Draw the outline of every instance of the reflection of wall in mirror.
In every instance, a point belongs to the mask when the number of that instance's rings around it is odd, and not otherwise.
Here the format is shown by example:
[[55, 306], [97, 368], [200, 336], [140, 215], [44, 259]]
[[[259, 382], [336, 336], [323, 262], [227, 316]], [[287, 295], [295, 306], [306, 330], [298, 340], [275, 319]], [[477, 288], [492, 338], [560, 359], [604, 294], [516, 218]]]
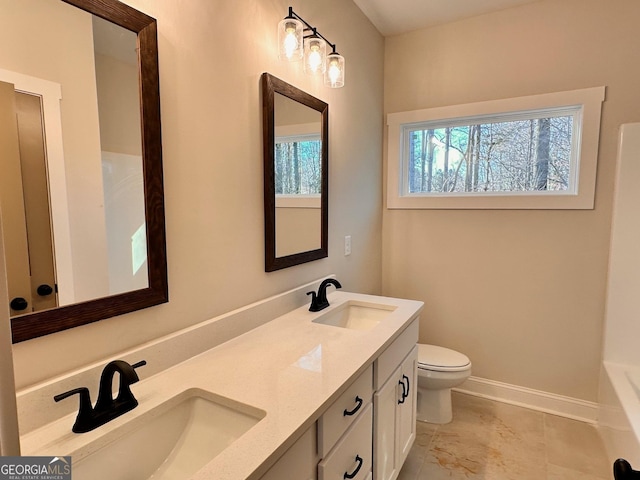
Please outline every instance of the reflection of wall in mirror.
[[306, 124], [315, 124], [319, 127], [315, 133], [320, 133], [321, 117], [321, 113], [303, 104], [297, 102], [279, 93], [274, 93], [274, 123], [276, 128], [287, 125]]
[[321, 248], [321, 212], [319, 195], [301, 196], [277, 195], [276, 200], [276, 257], [280, 258], [292, 254], [314, 250]]
[[[148, 287], [148, 278], [146, 264], [146, 237], [139, 105], [138, 74], [135, 52], [131, 61], [97, 53], [95, 58], [101, 137], [103, 178], [108, 251], [110, 295]], [[136, 44], [135, 34], [128, 32], [131, 36], [130, 43], [133, 48]], [[105, 21], [94, 19], [94, 27], [101, 28], [96, 23]]]
[[100, 162], [100, 148], [91, 16], [75, 7], [53, 0], [21, 0], [3, 3], [0, 18], [0, 40], [5, 47], [0, 50], [0, 68], [17, 72], [58, 83], [62, 86], [61, 114], [66, 176], [68, 191], [70, 239], [73, 251], [73, 269], [76, 301], [104, 296], [108, 289], [108, 278], [103, 189]]
[[[110, 293], [115, 294], [148, 287], [148, 278], [146, 264], [146, 238], [144, 200], [143, 181], [140, 156], [103, 151], [103, 161], [106, 223], [107, 227], [107, 241], [109, 253], [109, 271]], [[143, 246], [145, 251], [140, 253]]]
[[[132, 155], [141, 155], [142, 151], [140, 127], [141, 123], [140, 117], [138, 79], [138, 70], [135, 55], [133, 64], [104, 54], [96, 53], [95, 60], [100, 126], [100, 133], [101, 147], [103, 151], [114, 152]], [[131, 36], [132, 48], [136, 43], [136, 35], [132, 32], [128, 32]]]

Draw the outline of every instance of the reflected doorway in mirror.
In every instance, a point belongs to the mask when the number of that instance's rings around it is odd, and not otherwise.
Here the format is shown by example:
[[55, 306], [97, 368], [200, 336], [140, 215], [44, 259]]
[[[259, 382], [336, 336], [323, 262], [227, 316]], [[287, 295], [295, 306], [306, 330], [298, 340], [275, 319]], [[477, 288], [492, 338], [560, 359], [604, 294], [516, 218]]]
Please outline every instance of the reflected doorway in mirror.
[[[42, 96], [55, 271], [59, 306], [12, 317], [12, 331], [14, 343], [155, 305], [168, 301], [157, 44], [157, 25], [154, 19], [123, 3], [113, 0], [21, 0], [6, 2], [0, 7], [0, 40], [12, 47], [0, 50], [0, 69], [59, 85], [57, 96]], [[18, 90], [33, 93], [38, 91], [1, 77], [0, 81], [10, 81]], [[49, 121], [52, 104], [58, 123]], [[136, 206], [129, 205], [126, 199], [134, 197]], [[58, 197], [66, 201], [64, 208], [59, 207]]]

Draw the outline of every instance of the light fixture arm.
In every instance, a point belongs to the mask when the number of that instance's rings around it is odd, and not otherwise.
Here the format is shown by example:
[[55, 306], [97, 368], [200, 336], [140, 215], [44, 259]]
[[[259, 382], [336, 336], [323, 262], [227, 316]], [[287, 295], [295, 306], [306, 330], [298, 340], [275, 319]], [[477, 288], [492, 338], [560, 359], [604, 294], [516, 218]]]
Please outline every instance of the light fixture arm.
[[336, 45], [332, 43], [324, 36], [314, 27], [293, 11], [293, 9], [290, 5], [288, 16], [285, 18], [293, 18], [298, 20], [302, 22], [305, 26], [305, 30], [309, 30], [314, 33], [311, 35], [305, 35], [305, 38], [314, 35], [319, 37], [323, 39], [332, 49], [332, 53], [336, 54]]

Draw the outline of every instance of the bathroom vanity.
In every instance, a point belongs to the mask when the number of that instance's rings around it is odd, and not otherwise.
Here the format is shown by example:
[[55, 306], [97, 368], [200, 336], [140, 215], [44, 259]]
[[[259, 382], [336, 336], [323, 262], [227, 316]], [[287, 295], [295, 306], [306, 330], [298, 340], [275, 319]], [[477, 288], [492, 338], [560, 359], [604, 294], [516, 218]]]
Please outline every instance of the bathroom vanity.
[[[330, 307], [317, 313], [309, 312], [306, 304], [145, 379], [144, 369], [132, 390], [139, 403], [138, 408], [86, 434], [72, 434], [73, 412], [33, 430], [22, 437], [22, 455], [72, 455], [74, 479], [127, 478], [155, 478], [228, 479], [319, 479], [345, 478], [390, 480], [396, 478], [415, 438], [416, 376], [418, 317], [422, 302], [341, 292], [329, 294]], [[146, 358], [149, 368], [154, 358]]]
[[291, 478], [327, 480], [337, 478], [371, 479], [374, 471], [376, 479], [388, 480], [396, 478], [408, 454], [416, 435], [416, 385], [418, 322], [416, 317], [393, 342], [322, 414], [318, 420], [277, 462], [261, 480]]

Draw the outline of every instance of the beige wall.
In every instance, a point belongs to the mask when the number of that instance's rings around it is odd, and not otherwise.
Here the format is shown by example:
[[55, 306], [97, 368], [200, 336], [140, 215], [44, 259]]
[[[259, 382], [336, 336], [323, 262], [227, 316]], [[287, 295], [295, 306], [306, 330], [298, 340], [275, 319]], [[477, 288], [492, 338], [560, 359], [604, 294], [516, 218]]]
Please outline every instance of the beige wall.
[[632, 59], [638, 58], [640, 5], [636, 0], [542, 0], [532, 4], [387, 39], [385, 55], [385, 113], [606, 85], [607, 95], [603, 109], [595, 209], [586, 211], [436, 211], [383, 211], [383, 293], [425, 301], [420, 340], [458, 349], [471, 357], [475, 376], [596, 402], [602, 336], [613, 185], [616, 163], [617, 132], [620, 124], [640, 119], [639, 63]]
[[321, 208], [308, 208], [276, 207], [275, 211], [276, 223], [276, 257], [281, 257], [297, 253], [321, 248]]
[[[319, 80], [306, 76], [299, 65], [282, 64], [277, 60], [276, 25], [287, 13], [288, 0], [201, 0], [185, 2], [159, 2], [155, 0], [127, 0], [129, 4], [158, 19], [159, 53], [170, 303], [15, 345], [14, 352], [18, 384], [23, 386], [85, 364], [116, 355], [119, 351], [335, 272], [345, 290], [378, 293], [381, 288], [381, 198], [383, 39], [350, 0], [297, 0], [290, 5], [338, 46], [339, 52], [347, 58], [346, 87], [336, 90], [325, 88]], [[260, 76], [265, 70], [329, 103], [329, 258], [271, 273], [264, 273], [264, 252]], [[347, 258], [342, 255], [343, 236], [352, 235], [354, 252]]]

